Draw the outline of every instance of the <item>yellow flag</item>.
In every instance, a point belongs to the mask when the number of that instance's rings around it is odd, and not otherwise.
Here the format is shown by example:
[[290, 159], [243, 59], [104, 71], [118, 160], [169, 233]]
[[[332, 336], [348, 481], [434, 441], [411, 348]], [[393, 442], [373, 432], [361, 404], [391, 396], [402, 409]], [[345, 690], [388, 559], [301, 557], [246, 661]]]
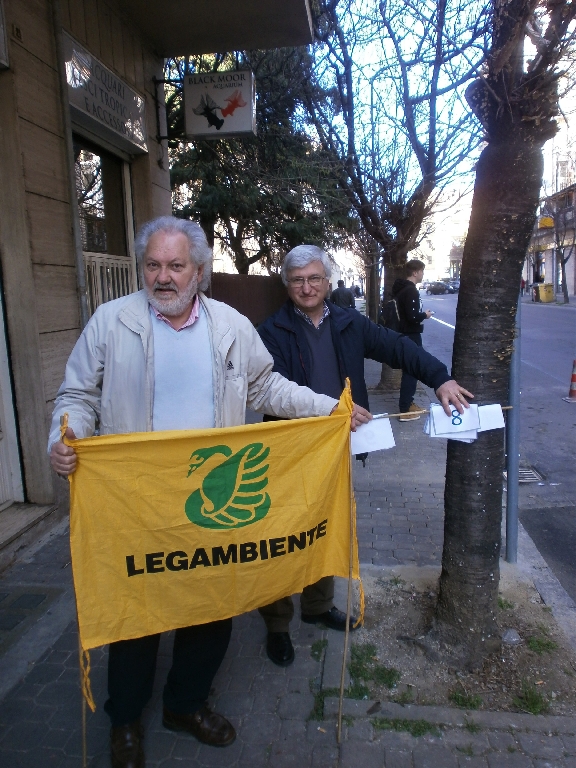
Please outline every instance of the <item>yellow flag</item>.
[[351, 480], [349, 423], [352, 401], [347, 388], [333, 416], [273, 422], [225, 429], [159, 432], [94, 437], [71, 442], [78, 454], [78, 466], [71, 478], [71, 547], [81, 644], [85, 650], [114, 641], [133, 638], [235, 616], [296, 592], [328, 575], [348, 576], [352, 557], [354, 578], [359, 576]]

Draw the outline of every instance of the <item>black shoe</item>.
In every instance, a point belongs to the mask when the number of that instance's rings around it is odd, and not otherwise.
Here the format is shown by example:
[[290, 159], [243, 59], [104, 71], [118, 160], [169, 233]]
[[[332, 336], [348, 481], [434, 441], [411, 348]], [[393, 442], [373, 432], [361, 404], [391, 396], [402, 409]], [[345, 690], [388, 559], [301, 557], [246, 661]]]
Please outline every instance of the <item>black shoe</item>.
[[268, 632], [267, 639], [266, 650], [269, 659], [275, 664], [282, 667], [287, 667], [293, 663], [295, 656], [294, 649], [288, 632]]
[[111, 762], [112, 768], [144, 768], [145, 764], [145, 758], [142, 746], [142, 731], [139, 719], [132, 723], [118, 727], [113, 727], [110, 734]]
[[[306, 623], [313, 624], [322, 623], [331, 629], [339, 631], [345, 631], [346, 627], [346, 614], [345, 614], [334, 606], [331, 609], [323, 613], [314, 615], [301, 613], [301, 620]], [[350, 620], [349, 629], [352, 631], [357, 620], [357, 618], [351, 615]]]
[[204, 706], [193, 714], [181, 714], [173, 713], [164, 706], [163, 713], [163, 726], [172, 731], [183, 731], [195, 736], [198, 741], [211, 746], [224, 747], [233, 743], [236, 737], [235, 730], [230, 722], [223, 716], [210, 710], [207, 706]]

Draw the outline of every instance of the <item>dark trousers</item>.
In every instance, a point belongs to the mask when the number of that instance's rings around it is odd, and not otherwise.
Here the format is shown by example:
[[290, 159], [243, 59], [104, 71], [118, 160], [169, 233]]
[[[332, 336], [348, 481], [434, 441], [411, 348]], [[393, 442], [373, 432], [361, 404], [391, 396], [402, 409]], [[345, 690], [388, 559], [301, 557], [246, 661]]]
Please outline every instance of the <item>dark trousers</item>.
[[[418, 379], [410, 375], [403, 371], [400, 388], [399, 405], [399, 412], [407, 412], [413, 400], [416, 390]], [[416, 333], [412, 334], [403, 334], [408, 338], [415, 342], [418, 346], [422, 346], [422, 338], [420, 333]]]
[[[301, 597], [301, 614], [318, 615], [330, 610], [334, 604], [334, 576], [328, 576], [322, 578], [317, 582], [304, 588]], [[290, 623], [294, 615], [294, 607], [292, 597], [288, 596], [258, 609], [265, 622], [268, 632], [288, 632]]]
[[[178, 714], [191, 714], [203, 706], [208, 698], [213, 680], [225, 655], [231, 635], [232, 619], [218, 621], [175, 630], [172, 664], [163, 692], [163, 702], [168, 709]], [[111, 719], [113, 727], [125, 725], [138, 719], [152, 694], [160, 634], [135, 639], [111, 643], [109, 649], [108, 678], [108, 692], [109, 698], [104, 707]]]

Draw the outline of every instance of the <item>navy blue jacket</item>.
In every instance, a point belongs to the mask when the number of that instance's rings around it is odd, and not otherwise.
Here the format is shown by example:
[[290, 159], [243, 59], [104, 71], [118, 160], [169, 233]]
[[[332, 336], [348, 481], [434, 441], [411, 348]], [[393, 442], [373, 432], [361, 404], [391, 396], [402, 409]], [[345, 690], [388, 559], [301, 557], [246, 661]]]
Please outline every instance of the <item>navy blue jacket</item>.
[[[346, 377], [350, 378], [353, 402], [365, 408], [369, 408], [368, 395], [364, 377], [364, 358], [386, 363], [393, 368], [401, 368], [435, 390], [451, 378], [444, 364], [409, 339], [384, 327], [374, 323], [354, 309], [341, 308], [327, 301], [330, 311], [330, 319], [334, 348], [338, 358], [342, 387]], [[309, 347], [303, 330], [296, 316], [293, 303], [290, 298], [276, 313], [268, 318], [257, 330], [274, 360], [274, 370], [300, 385], [309, 386], [311, 368]]]

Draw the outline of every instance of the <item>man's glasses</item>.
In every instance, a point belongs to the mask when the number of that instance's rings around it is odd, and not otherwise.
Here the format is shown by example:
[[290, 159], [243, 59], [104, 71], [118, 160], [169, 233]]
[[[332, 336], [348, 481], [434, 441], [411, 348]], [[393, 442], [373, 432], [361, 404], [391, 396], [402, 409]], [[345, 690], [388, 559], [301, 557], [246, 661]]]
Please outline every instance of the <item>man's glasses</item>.
[[313, 288], [319, 288], [326, 276], [313, 275], [307, 278], [301, 277], [296, 277], [288, 279], [288, 283], [295, 288], [302, 288], [306, 282], [309, 286]]

